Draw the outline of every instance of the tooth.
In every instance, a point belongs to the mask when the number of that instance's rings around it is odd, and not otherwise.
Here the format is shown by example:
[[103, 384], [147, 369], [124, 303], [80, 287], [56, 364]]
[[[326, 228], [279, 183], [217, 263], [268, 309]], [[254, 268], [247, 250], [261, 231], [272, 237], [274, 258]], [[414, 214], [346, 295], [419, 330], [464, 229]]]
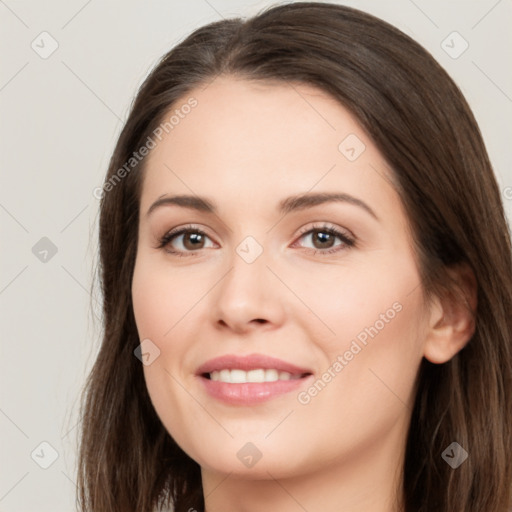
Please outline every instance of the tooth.
[[265, 381], [265, 370], [261, 369], [257, 369], [255, 370], [251, 370], [247, 372], [247, 382], [256, 382], [260, 383]]
[[267, 369], [265, 372], [265, 381], [270, 382], [279, 380], [278, 379], [278, 371], [274, 369]]
[[231, 382], [231, 373], [229, 369], [224, 369], [219, 372], [220, 376], [219, 380], [223, 382]]
[[242, 370], [236, 369], [232, 370], [231, 370], [230, 374], [232, 383], [243, 383], [247, 382], [247, 379], [246, 372]]
[[248, 371], [237, 369], [222, 369], [224, 370], [210, 372], [210, 379], [213, 381], [219, 381], [227, 383], [254, 383], [273, 382], [279, 380], [292, 380], [301, 378], [301, 374], [294, 374], [284, 371], [279, 371], [275, 369], [256, 369]]

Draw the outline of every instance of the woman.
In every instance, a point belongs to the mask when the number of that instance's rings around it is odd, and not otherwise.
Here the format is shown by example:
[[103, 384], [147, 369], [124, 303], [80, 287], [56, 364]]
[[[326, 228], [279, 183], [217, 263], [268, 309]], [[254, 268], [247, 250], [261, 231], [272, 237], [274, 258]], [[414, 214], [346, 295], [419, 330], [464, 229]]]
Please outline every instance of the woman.
[[511, 340], [512, 272], [510, 238], [497, 184], [476, 122], [459, 89], [425, 50], [393, 26], [352, 8], [319, 3], [296, 3], [272, 8], [248, 20], [230, 19], [202, 27], [165, 55], [141, 87], [115, 149], [101, 194], [100, 249], [105, 325], [104, 341], [85, 390], [79, 471], [79, 496], [82, 511], [174, 511], [344, 510], [352, 512], [505, 512], [512, 504]]

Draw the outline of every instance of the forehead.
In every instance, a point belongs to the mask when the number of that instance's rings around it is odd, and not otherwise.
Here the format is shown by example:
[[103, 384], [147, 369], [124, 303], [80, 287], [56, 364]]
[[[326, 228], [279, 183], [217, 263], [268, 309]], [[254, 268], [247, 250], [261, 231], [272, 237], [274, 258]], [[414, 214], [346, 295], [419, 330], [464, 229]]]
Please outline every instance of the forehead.
[[[381, 210], [392, 207], [398, 197], [389, 180], [391, 176], [388, 166], [372, 142], [349, 111], [327, 93], [309, 85], [284, 82], [264, 82], [243, 80], [231, 77], [219, 77], [212, 82], [195, 89], [175, 103], [164, 120], [175, 114], [175, 124], [150, 153], [147, 159], [141, 209], [163, 194], [177, 193], [196, 194], [238, 200], [242, 209], [258, 203], [267, 204], [272, 199], [309, 191], [341, 191], [364, 196], [365, 201], [378, 203]], [[194, 108], [179, 109], [190, 102], [191, 98], [196, 101]]]

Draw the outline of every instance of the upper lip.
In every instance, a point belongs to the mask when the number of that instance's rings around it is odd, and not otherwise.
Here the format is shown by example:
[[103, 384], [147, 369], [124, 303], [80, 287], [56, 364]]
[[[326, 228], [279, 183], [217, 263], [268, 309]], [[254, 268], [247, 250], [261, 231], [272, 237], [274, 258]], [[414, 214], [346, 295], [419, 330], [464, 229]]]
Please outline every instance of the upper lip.
[[261, 354], [252, 354], [244, 356], [228, 354], [208, 360], [197, 369], [197, 374], [200, 375], [222, 370], [225, 369], [238, 369], [246, 371], [257, 369], [274, 369], [292, 374], [304, 374], [313, 373], [309, 369], [301, 367], [274, 357]]

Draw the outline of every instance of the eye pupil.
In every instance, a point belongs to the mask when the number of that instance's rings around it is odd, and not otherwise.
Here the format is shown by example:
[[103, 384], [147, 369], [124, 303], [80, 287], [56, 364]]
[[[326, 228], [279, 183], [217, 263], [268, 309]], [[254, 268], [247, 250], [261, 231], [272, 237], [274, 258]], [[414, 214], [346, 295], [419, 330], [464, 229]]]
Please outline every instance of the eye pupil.
[[321, 247], [319, 248], [331, 247], [334, 239], [334, 236], [330, 233], [323, 231], [316, 231], [315, 233], [320, 242]]
[[[188, 249], [196, 249], [200, 246], [201, 242], [204, 244], [203, 235], [199, 233], [189, 233], [184, 235], [183, 241], [183, 245]], [[188, 247], [187, 243], [191, 243]]]

